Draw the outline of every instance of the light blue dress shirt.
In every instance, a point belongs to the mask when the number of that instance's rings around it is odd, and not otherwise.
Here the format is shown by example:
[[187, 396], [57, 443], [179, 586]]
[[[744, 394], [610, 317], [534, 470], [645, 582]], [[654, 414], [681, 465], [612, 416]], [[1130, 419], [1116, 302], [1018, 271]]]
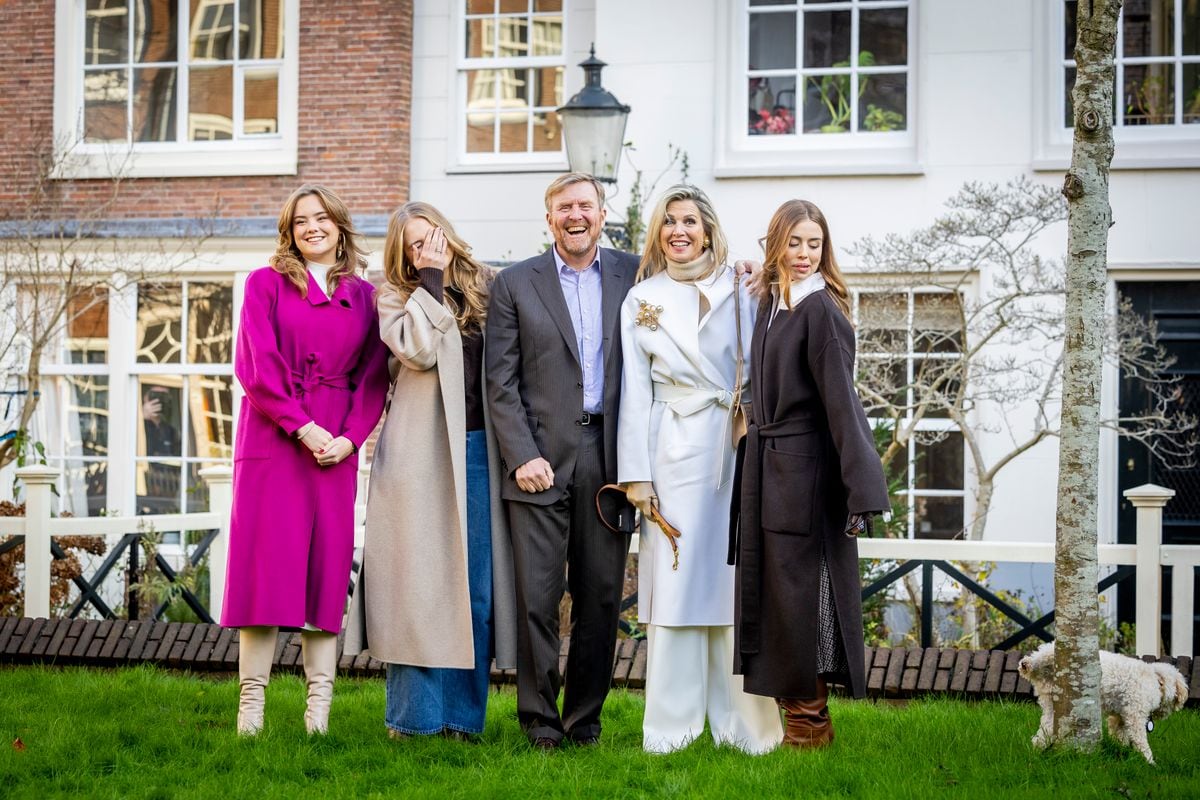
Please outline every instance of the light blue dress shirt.
[[600, 254], [599, 247], [593, 263], [583, 270], [577, 270], [567, 265], [554, 247], [552, 251], [558, 270], [560, 284], [572, 321], [582, 368], [584, 396], [584, 406], [582, 410], [588, 413], [598, 413], [602, 411], [604, 390], [602, 296]]

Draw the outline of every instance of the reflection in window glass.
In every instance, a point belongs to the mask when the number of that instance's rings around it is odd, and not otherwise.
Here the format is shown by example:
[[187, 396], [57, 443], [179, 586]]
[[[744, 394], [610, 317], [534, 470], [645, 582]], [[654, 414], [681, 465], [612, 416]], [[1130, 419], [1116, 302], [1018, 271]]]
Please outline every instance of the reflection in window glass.
[[915, 521], [915, 538], [930, 539], [962, 539], [964, 532], [964, 499], [960, 496], [918, 496], [913, 497], [913, 514]]
[[177, 70], [173, 68], [151, 68], [134, 69], [133, 135], [135, 140], [141, 142], [155, 142], [174, 141], [176, 137], [176, 110]]
[[128, 0], [87, 0], [85, 12], [85, 24], [84, 63], [90, 65], [122, 63], [126, 61], [128, 48], [128, 23], [129, 17]]
[[107, 463], [103, 461], [89, 461], [74, 459], [69, 459], [60, 462], [56, 461], [53, 465], [62, 469], [62, 477], [60, 485], [60, 509], [77, 517], [90, 517], [101, 516], [107, 509]]
[[138, 363], [180, 363], [182, 354], [181, 337], [182, 291], [178, 284], [143, 284], [138, 286], [137, 336], [138, 346], [136, 358]]
[[[81, 288], [68, 303], [66, 314], [65, 336], [59, 345], [50, 347], [50, 352], [57, 353], [58, 363], [85, 364], [98, 364], [107, 362], [109, 305], [107, 286]], [[46, 291], [50, 287], [41, 287], [40, 291]]]
[[142, 63], [177, 62], [178, 7], [177, 0], [143, 0], [135, 5], [133, 53], [133, 61]]
[[233, 294], [232, 285], [228, 283], [189, 282], [187, 291], [188, 301], [188, 362], [198, 364], [230, 363], [232, 359], [233, 325]]
[[181, 473], [181, 461], [138, 461], [135, 466], [137, 514], [169, 514], [180, 513], [181, 507], [180, 477]]
[[139, 380], [140, 418], [137, 453], [138, 457], [179, 457], [183, 455], [181, 435], [183, 415], [181, 399], [181, 377], [174, 375], [141, 376]]
[[194, 141], [224, 140], [233, 138], [233, 68], [229, 66], [191, 68], [189, 81], [188, 139]]
[[233, 455], [233, 407], [232, 378], [228, 376], [207, 376], [197, 375], [189, 377], [189, 408], [191, 431], [188, 453], [192, 457], [231, 459]]
[[101, 142], [124, 141], [127, 137], [128, 74], [123, 70], [85, 71], [84, 78], [84, 105], [83, 134], [85, 142]]
[[242, 59], [281, 59], [284, 54], [284, 18], [281, 0], [240, 0], [238, 13], [239, 21], [239, 54]]
[[243, 133], [247, 135], [278, 133], [279, 129], [278, 119], [279, 97], [279, 74], [278, 67], [254, 70], [246, 70], [243, 74]]
[[108, 375], [69, 375], [62, 378], [68, 390], [68, 402], [66, 408], [66, 420], [64, 428], [66, 453], [90, 457], [106, 457], [108, 452]]
[[235, 4], [234, 0], [191, 0], [189, 20], [190, 44], [189, 52], [192, 61], [211, 60], [228, 60], [233, 57], [234, 47], [234, 26]]

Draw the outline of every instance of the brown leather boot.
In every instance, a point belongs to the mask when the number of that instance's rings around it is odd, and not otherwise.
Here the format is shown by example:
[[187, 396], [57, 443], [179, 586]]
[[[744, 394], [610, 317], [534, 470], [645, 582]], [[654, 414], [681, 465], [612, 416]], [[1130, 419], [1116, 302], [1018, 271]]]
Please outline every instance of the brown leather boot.
[[824, 747], [834, 740], [834, 732], [827, 705], [827, 685], [823, 679], [817, 678], [817, 697], [812, 699], [799, 699], [777, 698], [777, 702], [783, 711], [785, 728], [782, 746], [798, 749]]

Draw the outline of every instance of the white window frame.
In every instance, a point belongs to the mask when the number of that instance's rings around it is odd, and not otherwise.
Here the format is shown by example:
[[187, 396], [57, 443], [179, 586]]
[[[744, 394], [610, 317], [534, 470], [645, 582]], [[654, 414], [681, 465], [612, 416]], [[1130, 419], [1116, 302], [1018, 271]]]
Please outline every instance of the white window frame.
[[[1060, 171], [1069, 168], [1074, 129], [1065, 127], [1063, 119], [1065, 104], [1065, 68], [1068, 61], [1062, 51], [1065, 36], [1064, 3], [1060, 0], [1042, 3], [1034, 13], [1041, 16], [1034, 20], [1035, 52], [1032, 93], [1035, 105], [1034, 170]], [[1114, 126], [1115, 150], [1111, 168], [1116, 170], [1131, 169], [1171, 169], [1200, 167], [1200, 123], [1185, 125], [1178, 121], [1172, 125]], [[1173, 56], [1173, 62], [1198, 62], [1199, 56]], [[1180, 49], [1181, 27], [1175, 24], [1176, 50]], [[1121, 52], [1123, 30], [1118, 25], [1117, 54]], [[1177, 109], [1181, 101], [1181, 86], [1175, 86]], [[1180, 10], [1180, 0], [1176, 0], [1176, 15]]]
[[[920, 75], [918, 54], [919, 0], [877, 4], [881, 8], [908, 6], [908, 42], [906, 130], [893, 132], [865, 132], [851, 131], [841, 134], [778, 135], [750, 136], [746, 131], [748, 40], [750, 15], [748, 0], [724, 3], [724, 21], [718, 20], [718, 28], [729, 32], [718, 36], [717, 70], [718, 84], [716, 118], [725, 122], [717, 126], [714, 159], [714, 174], [716, 178], [835, 175], [890, 174], [923, 174], [920, 153], [918, 88]], [[846, 1], [821, 5], [821, 10], [851, 9], [853, 3]]]
[[[86, 25], [84, 16], [85, 0], [56, 0], [55, 13], [54, 127], [56, 159], [53, 177], [61, 179], [101, 179], [119, 177], [201, 177], [271, 175], [293, 175], [297, 173], [299, 38], [299, 0], [281, 0], [284, 17], [284, 56], [279, 65], [279, 95], [278, 132], [234, 140], [161, 142], [143, 143], [86, 143], [82, 141], [84, 41]], [[233, 107], [236, 121], [241, 120], [241, 77], [253, 68], [235, 68]], [[180, 14], [179, 58], [187, 57], [187, 42], [182, 32], [188, 20]], [[186, 80], [181, 80], [178, 91], [186, 96]]]
[[[893, 353], [856, 350], [857, 358], [894, 359], [901, 356], [905, 359], [906, 380], [912, 382], [914, 359], [942, 359], [957, 358], [958, 354], [937, 354], [915, 353], [913, 348], [915, 307], [914, 296], [918, 294], [949, 294], [944, 288], [928, 287], [900, 287], [856, 282], [850, 289], [852, 304], [852, 315], [857, 332], [860, 328], [860, 299], [863, 294], [905, 293], [907, 297], [906, 320], [906, 349], [904, 353]], [[906, 446], [906, 464], [905, 487], [899, 494], [907, 506], [906, 532], [909, 539], [920, 538], [916, 535], [916, 499], [922, 497], [954, 497], [962, 499], [963, 507], [962, 529], [964, 538], [969, 522], [974, 493], [971, 484], [974, 474], [969, 461], [964, 437], [961, 451], [963, 482], [962, 489], [917, 489], [916, 484], [917, 475], [916, 440], [910, 438]], [[917, 422], [917, 431], [941, 431], [961, 434], [960, 426], [950, 418], [926, 416]], [[878, 422], [889, 422], [885, 417], [868, 416], [868, 421], [873, 425]]]
[[[561, 13], [563, 50], [559, 56], [534, 56], [468, 59], [465, 52], [467, 16], [463, 0], [455, 0], [449, 26], [451, 39], [450, 47], [452, 70], [450, 78], [452, 89], [446, 122], [450, 132], [446, 173], [476, 173], [561, 172], [568, 169], [565, 146], [556, 151], [509, 153], [467, 153], [465, 127], [467, 111], [467, 71], [481, 69], [536, 69], [546, 67], [563, 67], [563, 104], [571, 92], [568, 66], [570, 15], [573, 0], [564, 0]], [[500, 14], [496, 16], [517, 16]]]

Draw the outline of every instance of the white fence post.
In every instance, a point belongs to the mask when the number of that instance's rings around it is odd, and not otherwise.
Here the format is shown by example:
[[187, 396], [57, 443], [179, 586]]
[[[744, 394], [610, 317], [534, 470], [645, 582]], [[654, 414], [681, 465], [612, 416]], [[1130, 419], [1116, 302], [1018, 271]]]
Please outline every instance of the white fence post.
[[208, 483], [209, 491], [210, 511], [221, 515], [221, 523], [216, 535], [209, 548], [209, 582], [210, 586], [209, 613], [215, 622], [220, 623], [227, 570], [228, 540], [229, 523], [232, 504], [232, 467], [222, 465], [204, 468], [199, 471], [199, 475]]
[[1135, 641], [1136, 655], [1162, 655], [1160, 630], [1161, 618], [1162, 509], [1176, 492], [1150, 483], [1125, 490], [1122, 495], [1136, 507], [1136, 634]]
[[60, 476], [60, 470], [42, 465], [34, 465], [17, 468], [15, 474], [24, 486], [25, 502], [25, 584], [24, 613], [26, 617], [50, 617], [51, 542], [50, 525], [52, 506], [52, 486]]

